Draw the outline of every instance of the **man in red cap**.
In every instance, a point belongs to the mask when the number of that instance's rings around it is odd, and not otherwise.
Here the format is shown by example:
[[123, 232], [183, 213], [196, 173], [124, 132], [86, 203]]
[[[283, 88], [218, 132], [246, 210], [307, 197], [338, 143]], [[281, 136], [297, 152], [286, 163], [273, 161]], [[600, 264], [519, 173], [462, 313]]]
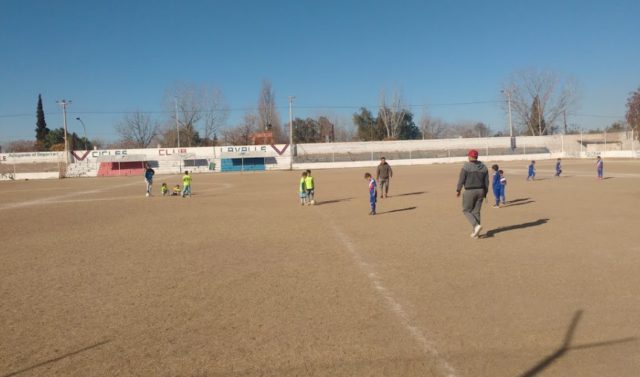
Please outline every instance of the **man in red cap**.
[[463, 213], [472, 226], [471, 238], [477, 238], [482, 230], [480, 214], [483, 200], [486, 198], [489, 186], [489, 176], [487, 167], [482, 162], [478, 161], [479, 154], [477, 150], [470, 150], [468, 153], [468, 162], [466, 162], [461, 170], [456, 190], [458, 198], [464, 186], [465, 190], [463, 196]]

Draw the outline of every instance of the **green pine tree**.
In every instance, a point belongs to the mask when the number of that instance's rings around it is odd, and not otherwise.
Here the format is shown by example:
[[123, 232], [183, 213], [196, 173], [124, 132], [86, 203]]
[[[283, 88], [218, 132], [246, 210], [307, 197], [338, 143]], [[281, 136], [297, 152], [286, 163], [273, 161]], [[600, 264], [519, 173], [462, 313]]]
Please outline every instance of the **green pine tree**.
[[50, 145], [48, 142], [47, 137], [50, 131], [46, 124], [43, 108], [41, 96], [39, 93], [38, 97], [37, 108], [37, 112], [36, 134], [36, 148], [41, 151], [49, 149]]

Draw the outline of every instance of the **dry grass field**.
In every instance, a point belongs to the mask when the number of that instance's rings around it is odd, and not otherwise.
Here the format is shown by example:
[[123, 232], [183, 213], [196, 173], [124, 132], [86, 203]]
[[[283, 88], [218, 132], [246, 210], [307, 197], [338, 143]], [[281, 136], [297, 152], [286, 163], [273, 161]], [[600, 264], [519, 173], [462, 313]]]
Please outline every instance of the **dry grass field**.
[[[640, 161], [605, 161], [605, 181], [596, 181], [593, 161], [566, 160], [562, 179], [553, 178], [553, 161], [538, 163], [538, 182], [525, 182], [527, 161], [503, 164], [508, 178], [507, 199], [513, 203], [503, 209], [483, 208], [483, 238], [473, 241], [454, 191], [460, 165], [395, 167], [390, 198], [379, 201], [378, 216], [369, 216], [365, 169], [315, 170], [317, 206], [300, 207], [297, 197], [298, 172], [194, 175], [192, 198], [145, 196], [143, 177], [0, 182], [0, 376], [442, 376], [459, 377], [538, 376], [640, 376]], [[161, 183], [179, 184], [179, 176], [157, 176], [154, 188], [157, 195]]]

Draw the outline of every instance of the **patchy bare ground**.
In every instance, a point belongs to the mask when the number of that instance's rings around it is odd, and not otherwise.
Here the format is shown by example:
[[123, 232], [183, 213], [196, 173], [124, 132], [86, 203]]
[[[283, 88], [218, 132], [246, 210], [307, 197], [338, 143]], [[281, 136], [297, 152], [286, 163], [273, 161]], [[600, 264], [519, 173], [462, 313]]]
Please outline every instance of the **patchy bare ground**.
[[[565, 178], [552, 179], [552, 162], [540, 162], [537, 182], [525, 182], [526, 162], [506, 164], [509, 207], [483, 210], [484, 239], [472, 240], [454, 191], [459, 165], [396, 167], [390, 198], [379, 202], [379, 216], [369, 216], [364, 169], [315, 171], [318, 206], [301, 208], [296, 201], [297, 172], [195, 175], [193, 198], [145, 197], [143, 177], [16, 182], [0, 182], [0, 303], [0, 376], [600, 376], [637, 376], [640, 366], [640, 244], [638, 213], [640, 206], [640, 161], [605, 161], [607, 180], [597, 182], [592, 161], [565, 161]], [[155, 192], [161, 182], [178, 183], [178, 176], [156, 178]]]

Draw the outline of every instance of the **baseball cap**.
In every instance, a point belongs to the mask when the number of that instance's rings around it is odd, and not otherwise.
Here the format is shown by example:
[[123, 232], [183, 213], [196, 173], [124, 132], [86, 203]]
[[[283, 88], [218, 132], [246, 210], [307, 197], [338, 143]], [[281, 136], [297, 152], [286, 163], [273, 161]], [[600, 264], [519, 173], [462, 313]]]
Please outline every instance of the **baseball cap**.
[[479, 155], [478, 151], [473, 149], [468, 151], [468, 157], [477, 158]]

